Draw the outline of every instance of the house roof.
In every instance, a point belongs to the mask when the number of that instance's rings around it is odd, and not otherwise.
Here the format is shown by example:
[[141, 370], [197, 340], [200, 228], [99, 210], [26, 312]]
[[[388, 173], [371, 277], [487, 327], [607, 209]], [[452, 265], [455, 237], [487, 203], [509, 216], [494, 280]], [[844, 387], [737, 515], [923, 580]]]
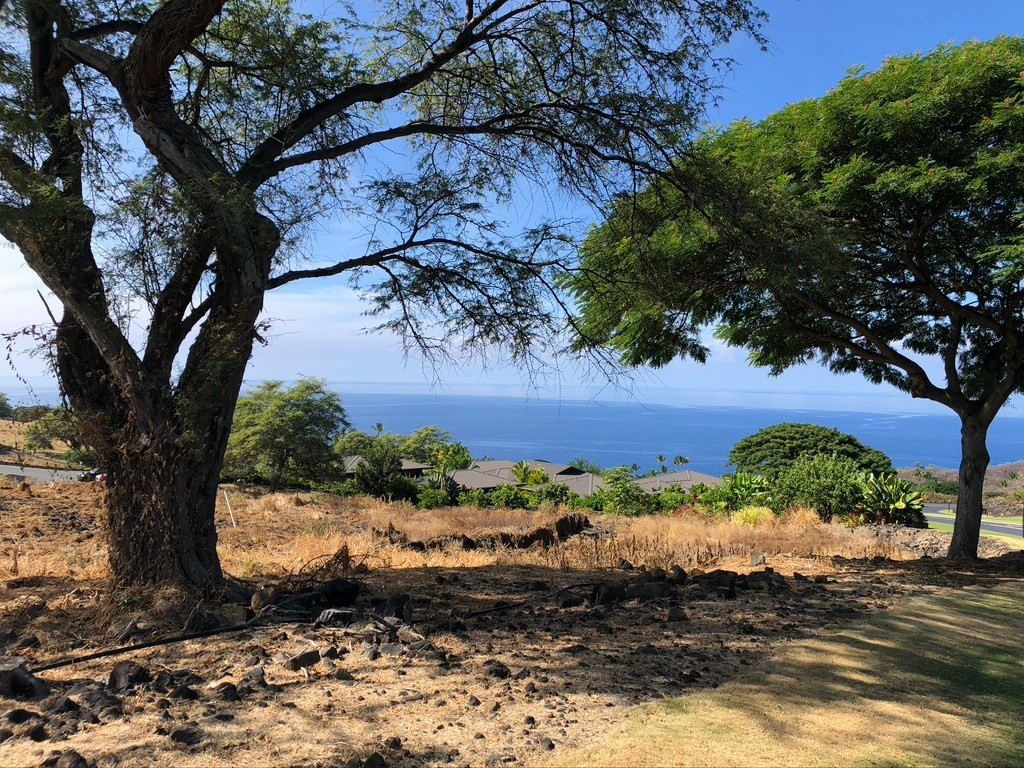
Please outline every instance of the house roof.
[[705, 484], [711, 486], [721, 485], [721, 478], [690, 470], [666, 473], [637, 479], [633, 482], [645, 491], [653, 493], [674, 486], [680, 486], [687, 489], [698, 484]]
[[587, 496], [606, 487], [605, 481], [599, 476], [591, 473], [581, 472], [580, 474], [570, 475], [561, 475], [552, 477], [552, 484], [558, 484], [567, 486], [569, 490], [581, 496]]
[[[518, 462], [506, 460], [483, 460], [475, 463], [473, 468], [479, 471], [507, 478], [514, 478], [513, 469]], [[586, 473], [574, 467], [545, 461], [530, 461], [526, 462], [532, 469], [541, 469], [553, 480], [557, 477], [582, 475]]]
[[[360, 454], [342, 457], [341, 461], [346, 472], [354, 472], [356, 468], [364, 459]], [[433, 468], [429, 465], [406, 459], [402, 459], [402, 471], [427, 470]]]
[[519, 484], [514, 480], [504, 478], [492, 473], [482, 472], [475, 469], [468, 469], [464, 470], [457, 470], [451, 473], [452, 480], [461, 487], [467, 489], [491, 490], [499, 487]]

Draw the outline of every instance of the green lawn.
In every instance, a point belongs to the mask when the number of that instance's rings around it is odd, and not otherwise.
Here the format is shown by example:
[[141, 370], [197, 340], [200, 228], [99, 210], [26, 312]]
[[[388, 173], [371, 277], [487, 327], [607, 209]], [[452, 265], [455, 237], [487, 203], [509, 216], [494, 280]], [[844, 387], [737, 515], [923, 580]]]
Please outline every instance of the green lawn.
[[1024, 631], [1024, 588], [1016, 581], [993, 589], [976, 587], [910, 599], [897, 608], [856, 623], [833, 637], [791, 645], [758, 671], [720, 688], [632, 711], [622, 735], [589, 749], [560, 756], [558, 765], [645, 766], [889, 766], [916, 765], [961, 766], [1024, 765]]

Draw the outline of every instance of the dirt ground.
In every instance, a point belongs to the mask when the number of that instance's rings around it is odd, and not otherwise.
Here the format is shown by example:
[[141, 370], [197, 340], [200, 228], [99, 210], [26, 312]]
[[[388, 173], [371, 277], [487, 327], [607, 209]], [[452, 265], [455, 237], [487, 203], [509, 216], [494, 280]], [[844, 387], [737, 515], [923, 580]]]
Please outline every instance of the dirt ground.
[[[102, 542], [101, 490], [88, 484], [0, 489], [3, 541], [0, 557], [0, 644], [32, 669], [92, 652], [165, 638], [190, 628], [251, 623], [239, 630], [39, 672], [51, 695], [38, 700], [0, 700], [0, 765], [36, 765], [75, 752], [94, 765], [311, 766], [531, 765], [557, 762], [559, 753], [611, 734], [633, 705], [711, 687], [738, 677], [786, 642], [832, 631], [854, 617], [885, 609], [906, 594], [937, 589], [937, 585], [1024, 576], [1021, 557], [1007, 554], [965, 570], [918, 554], [942, 548], [941, 535], [924, 532], [852, 532], [798, 516], [762, 531], [684, 517], [637, 521], [593, 520], [595, 526], [562, 542], [523, 550], [479, 545], [490, 532], [529, 532], [562, 514], [458, 510], [430, 514], [376, 503], [230, 491], [231, 511], [221, 510], [221, 550], [226, 570], [257, 593], [251, 606], [195, 604], [174, 593], [108, 593]], [[322, 625], [297, 608], [319, 575], [323, 584], [359, 583], [359, 598]], [[469, 550], [461, 539], [421, 551], [400, 542], [435, 539], [468, 532], [477, 548]]]

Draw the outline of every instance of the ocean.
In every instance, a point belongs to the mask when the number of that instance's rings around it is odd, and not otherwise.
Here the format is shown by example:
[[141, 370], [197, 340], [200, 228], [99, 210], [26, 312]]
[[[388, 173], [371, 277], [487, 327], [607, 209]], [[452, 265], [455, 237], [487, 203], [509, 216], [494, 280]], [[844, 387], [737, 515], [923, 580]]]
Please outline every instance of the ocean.
[[[728, 452], [737, 441], [767, 426], [785, 422], [811, 423], [838, 429], [889, 455], [897, 467], [928, 466], [955, 468], [959, 465], [959, 420], [951, 413], [875, 413], [859, 411], [765, 408], [732, 406], [647, 404], [633, 401], [560, 400], [519, 397], [451, 394], [373, 394], [345, 391], [353, 385], [328, 381], [328, 386], [339, 393], [354, 428], [370, 432], [379, 421], [387, 431], [406, 434], [425, 426], [436, 425], [451, 432], [454, 439], [464, 443], [475, 458], [544, 460], [564, 464], [581, 457], [606, 468], [637, 463], [644, 472], [657, 468], [656, 456], [665, 455], [671, 471], [673, 457], [681, 454], [691, 459], [688, 468], [718, 476], [729, 471]], [[990, 430], [988, 443], [993, 465], [1024, 460], [1024, 419], [1017, 408], [1005, 408]], [[51, 382], [26, 390], [21, 382], [0, 380], [0, 391], [7, 391], [13, 403], [58, 403], [59, 397]]]
[[[959, 465], [959, 421], [954, 414], [887, 414], [858, 412], [766, 409], [739, 407], [696, 407], [618, 402], [530, 400], [524, 398], [451, 395], [343, 394], [342, 400], [354, 428], [372, 432], [375, 423], [382, 423], [386, 431], [406, 434], [423, 426], [437, 425], [451, 432], [477, 458], [544, 460], [563, 464], [582, 457], [605, 467], [638, 464], [643, 472], [657, 467], [656, 456], [665, 455], [672, 470], [672, 457], [681, 454], [691, 459], [688, 468], [718, 476], [732, 470], [728, 465], [728, 452], [737, 441], [765, 427], [784, 422], [811, 423], [838, 429], [889, 455], [897, 467], [932, 466], [955, 468]], [[989, 448], [993, 465], [1024, 459], [1024, 420], [1004, 414], [997, 418], [990, 431]]]

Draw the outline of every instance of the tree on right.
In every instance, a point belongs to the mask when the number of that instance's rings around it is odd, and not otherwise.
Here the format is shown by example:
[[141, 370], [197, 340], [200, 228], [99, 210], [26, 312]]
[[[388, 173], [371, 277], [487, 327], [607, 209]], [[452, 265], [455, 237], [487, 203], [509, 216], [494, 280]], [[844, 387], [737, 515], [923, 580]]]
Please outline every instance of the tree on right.
[[587, 238], [579, 268], [565, 280], [579, 307], [577, 347], [610, 347], [627, 365], [664, 365], [678, 355], [705, 362], [709, 354], [700, 332], [710, 326], [726, 344], [747, 349], [752, 363], [776, 373], [815, 360], [836, 373], [855, 373], [951, 408], [961, 419], [960, 491], [950, 557], [977, 557], [984, 478], [988, 466], [987, 431], [1001, 408], [1024, 384], [1024, 39], [1004, 37], [988, 42], [942, 47], [927, 54], [888, 59], [878, 71], [854, 70], [824, 97], [788, 106], [757, 124], [745, 120], [703, 136], [668, 175], [633, 197], [620, 199], [608, 220]]

